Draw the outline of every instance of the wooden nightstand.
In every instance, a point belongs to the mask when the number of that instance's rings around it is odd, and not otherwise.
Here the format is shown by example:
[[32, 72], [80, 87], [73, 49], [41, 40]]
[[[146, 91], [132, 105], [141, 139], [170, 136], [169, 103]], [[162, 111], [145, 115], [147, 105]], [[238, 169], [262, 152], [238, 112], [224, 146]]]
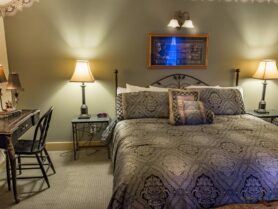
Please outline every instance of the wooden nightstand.
[[254, 116], [260, 118], [265, 119], [269, 119], [272, 124], [274, 120], [274, 119], [278, 118], [278, 110], [269, 110], [268, 109], [269, 113], [262, 114], [254, 112], [254, 110], [247, 110], [246, 113]]
[[79, 150], [80, 146], [79, 147], [79, 142], [85, 142], [90, 142], [91, 147], [92, 146], [107, 146], [108, 150], [108, 157], [110, 157], [109, 148], [107, 143], [100, 140], [101, 139], [101, 135], [102, 133], [109, 124], [110, 122], [110, 118], [107, 114], [107, 117], [97, 117], [96, 115], [92, 115], [89, 119], [80, 119], [77, 117], [73, 118], [71, 122], [72, 124], [73, 143], [74, 159], [75, 161], [76, 159], [77, 151]]

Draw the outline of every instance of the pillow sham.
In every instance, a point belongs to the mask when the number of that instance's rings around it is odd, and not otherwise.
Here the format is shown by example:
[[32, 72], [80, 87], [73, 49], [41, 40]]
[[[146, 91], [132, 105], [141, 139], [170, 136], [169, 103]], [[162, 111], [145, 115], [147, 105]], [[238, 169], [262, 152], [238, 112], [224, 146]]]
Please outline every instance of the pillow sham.
[[186, 90], [174, 89], [169, 89], [169, 110], [170, 108], [169, 114], [169, 118], [170, 124], [176, 124], [176, 118], [179, 117], [178, 113], [180, 109], [184, 109], [183, 108], [184, 101], [195, 101], [199, 100], [199, 92], [197, 91]]
[[214, 86], [203, 86], [192, 85], [188, 86], [182, 89], [190, 89], [194, 88], [192, 89], [201, 88], [209, 88], [224, 89], [238, 89], [240, 92], [243, 98], [244, 98], [244, 95], [243, 88], [239, 86], [226, 87], [218, 86], [220, 85]]
[[235, 115], [244, 114], [245, 112], [245, 108], [242, 96], [239, 90], [238, 89], [230, 88], [190, 88], [190, 90], [198, 90], [200, 93], [200, 99], [204, 104], [206, 109], [213, 111], [215, 115]]
[[239, 90], [243, 99], [244, 99], [244, 92], [242, 87], [238, 86], [233, 86], [235, 87], [218, 87], [221, 89], [235, 89]]
[[117, 109], [118, 119], [123, 119], [146, 118], [168, 118], [169, 113], [169, 109], [168, 92], [157, 92], [145, 91], [142, 91], [138, 92], [133, 92], [120, 94], [119, 97], [117, 104], [118, 104]]
[[116, 117], [118, 121], [119, 119], [119, 121], [124, 119], [123, 112], [122, 97], [123, 93], [119, 93], [121, 94], [117, 94], [116, 99]]

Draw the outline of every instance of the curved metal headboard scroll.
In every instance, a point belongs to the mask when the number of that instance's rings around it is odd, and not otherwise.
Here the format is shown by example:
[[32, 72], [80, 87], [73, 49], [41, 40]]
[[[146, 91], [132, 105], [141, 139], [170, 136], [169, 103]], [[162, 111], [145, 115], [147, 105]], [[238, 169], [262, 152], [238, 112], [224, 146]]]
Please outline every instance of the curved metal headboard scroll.
[[203, 85], [208, 86], [208, 84], [192, 76], [184, 74], [173, 74], [164, 77], [152, 83], [151, 86], [163, 87], [172, 88], [182, 88], [186, 87], [190, 85]]

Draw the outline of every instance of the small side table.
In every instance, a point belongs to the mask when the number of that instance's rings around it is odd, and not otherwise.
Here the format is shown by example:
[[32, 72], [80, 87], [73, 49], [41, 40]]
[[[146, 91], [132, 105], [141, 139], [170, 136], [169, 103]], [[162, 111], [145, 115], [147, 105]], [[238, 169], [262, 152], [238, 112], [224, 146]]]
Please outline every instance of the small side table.
[[90, 115], [92, 116], [88, 119], [80, 119], [77, 117], [73, 118], [71, 122], [72, 124], [73, 143], [74, 159], [75, 160], [77, 159], [76, 156], [79, 149], [79, 141], [83, 138], [84, 140], [85, 136], [88, 140], [88, 138], [97, 144], [96, 146], [107, 146], [108, 150], [108, 156], [110, 159], [110, 152], [109, 147], [107, 143], [100, 140], [101, 136], [102, 133], [109, 124], [110, 122], [110, 118], [109, 116], [105, 117], [98, 117], [95, 115]]
[[259, 118], [266, 119], [270, 119], [270, 122], [273, 123], [274, 119], [277, 118], [278, 118], [278, 110], [269, 110], [268, 109], [269, 113], [265, 113], [263, 114], [254, 112], [254, 110], [247, 110], [246, 113], [254, 116]]

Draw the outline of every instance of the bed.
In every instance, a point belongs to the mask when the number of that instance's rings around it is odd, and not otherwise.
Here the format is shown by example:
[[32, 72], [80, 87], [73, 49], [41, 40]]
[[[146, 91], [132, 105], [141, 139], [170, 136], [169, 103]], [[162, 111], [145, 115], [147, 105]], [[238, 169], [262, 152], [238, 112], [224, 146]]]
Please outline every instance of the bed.
[[[211, 208], [237, 203], [254, 203], [277, 200], [278, 196], [278, 127], [262, 120], [246, 114], [236, 115], [216, 115], [213, 124], [182, 126], [171, 126], [166, 118], [138, 118], [118, 121], [113, 129], [112, 150], [112, 159], [114, 170], [114, 178], [113, 195], [107, 209], [167, 209], [188, 209]], [[160, 86], [169, 78], [174, 79], [174, 83], [167, 81], [166, 83], [179, 88], [192, 83], [206, 85], [201, 81], [189, 76], [179, 74], [162, 79], [154, 83]]]

